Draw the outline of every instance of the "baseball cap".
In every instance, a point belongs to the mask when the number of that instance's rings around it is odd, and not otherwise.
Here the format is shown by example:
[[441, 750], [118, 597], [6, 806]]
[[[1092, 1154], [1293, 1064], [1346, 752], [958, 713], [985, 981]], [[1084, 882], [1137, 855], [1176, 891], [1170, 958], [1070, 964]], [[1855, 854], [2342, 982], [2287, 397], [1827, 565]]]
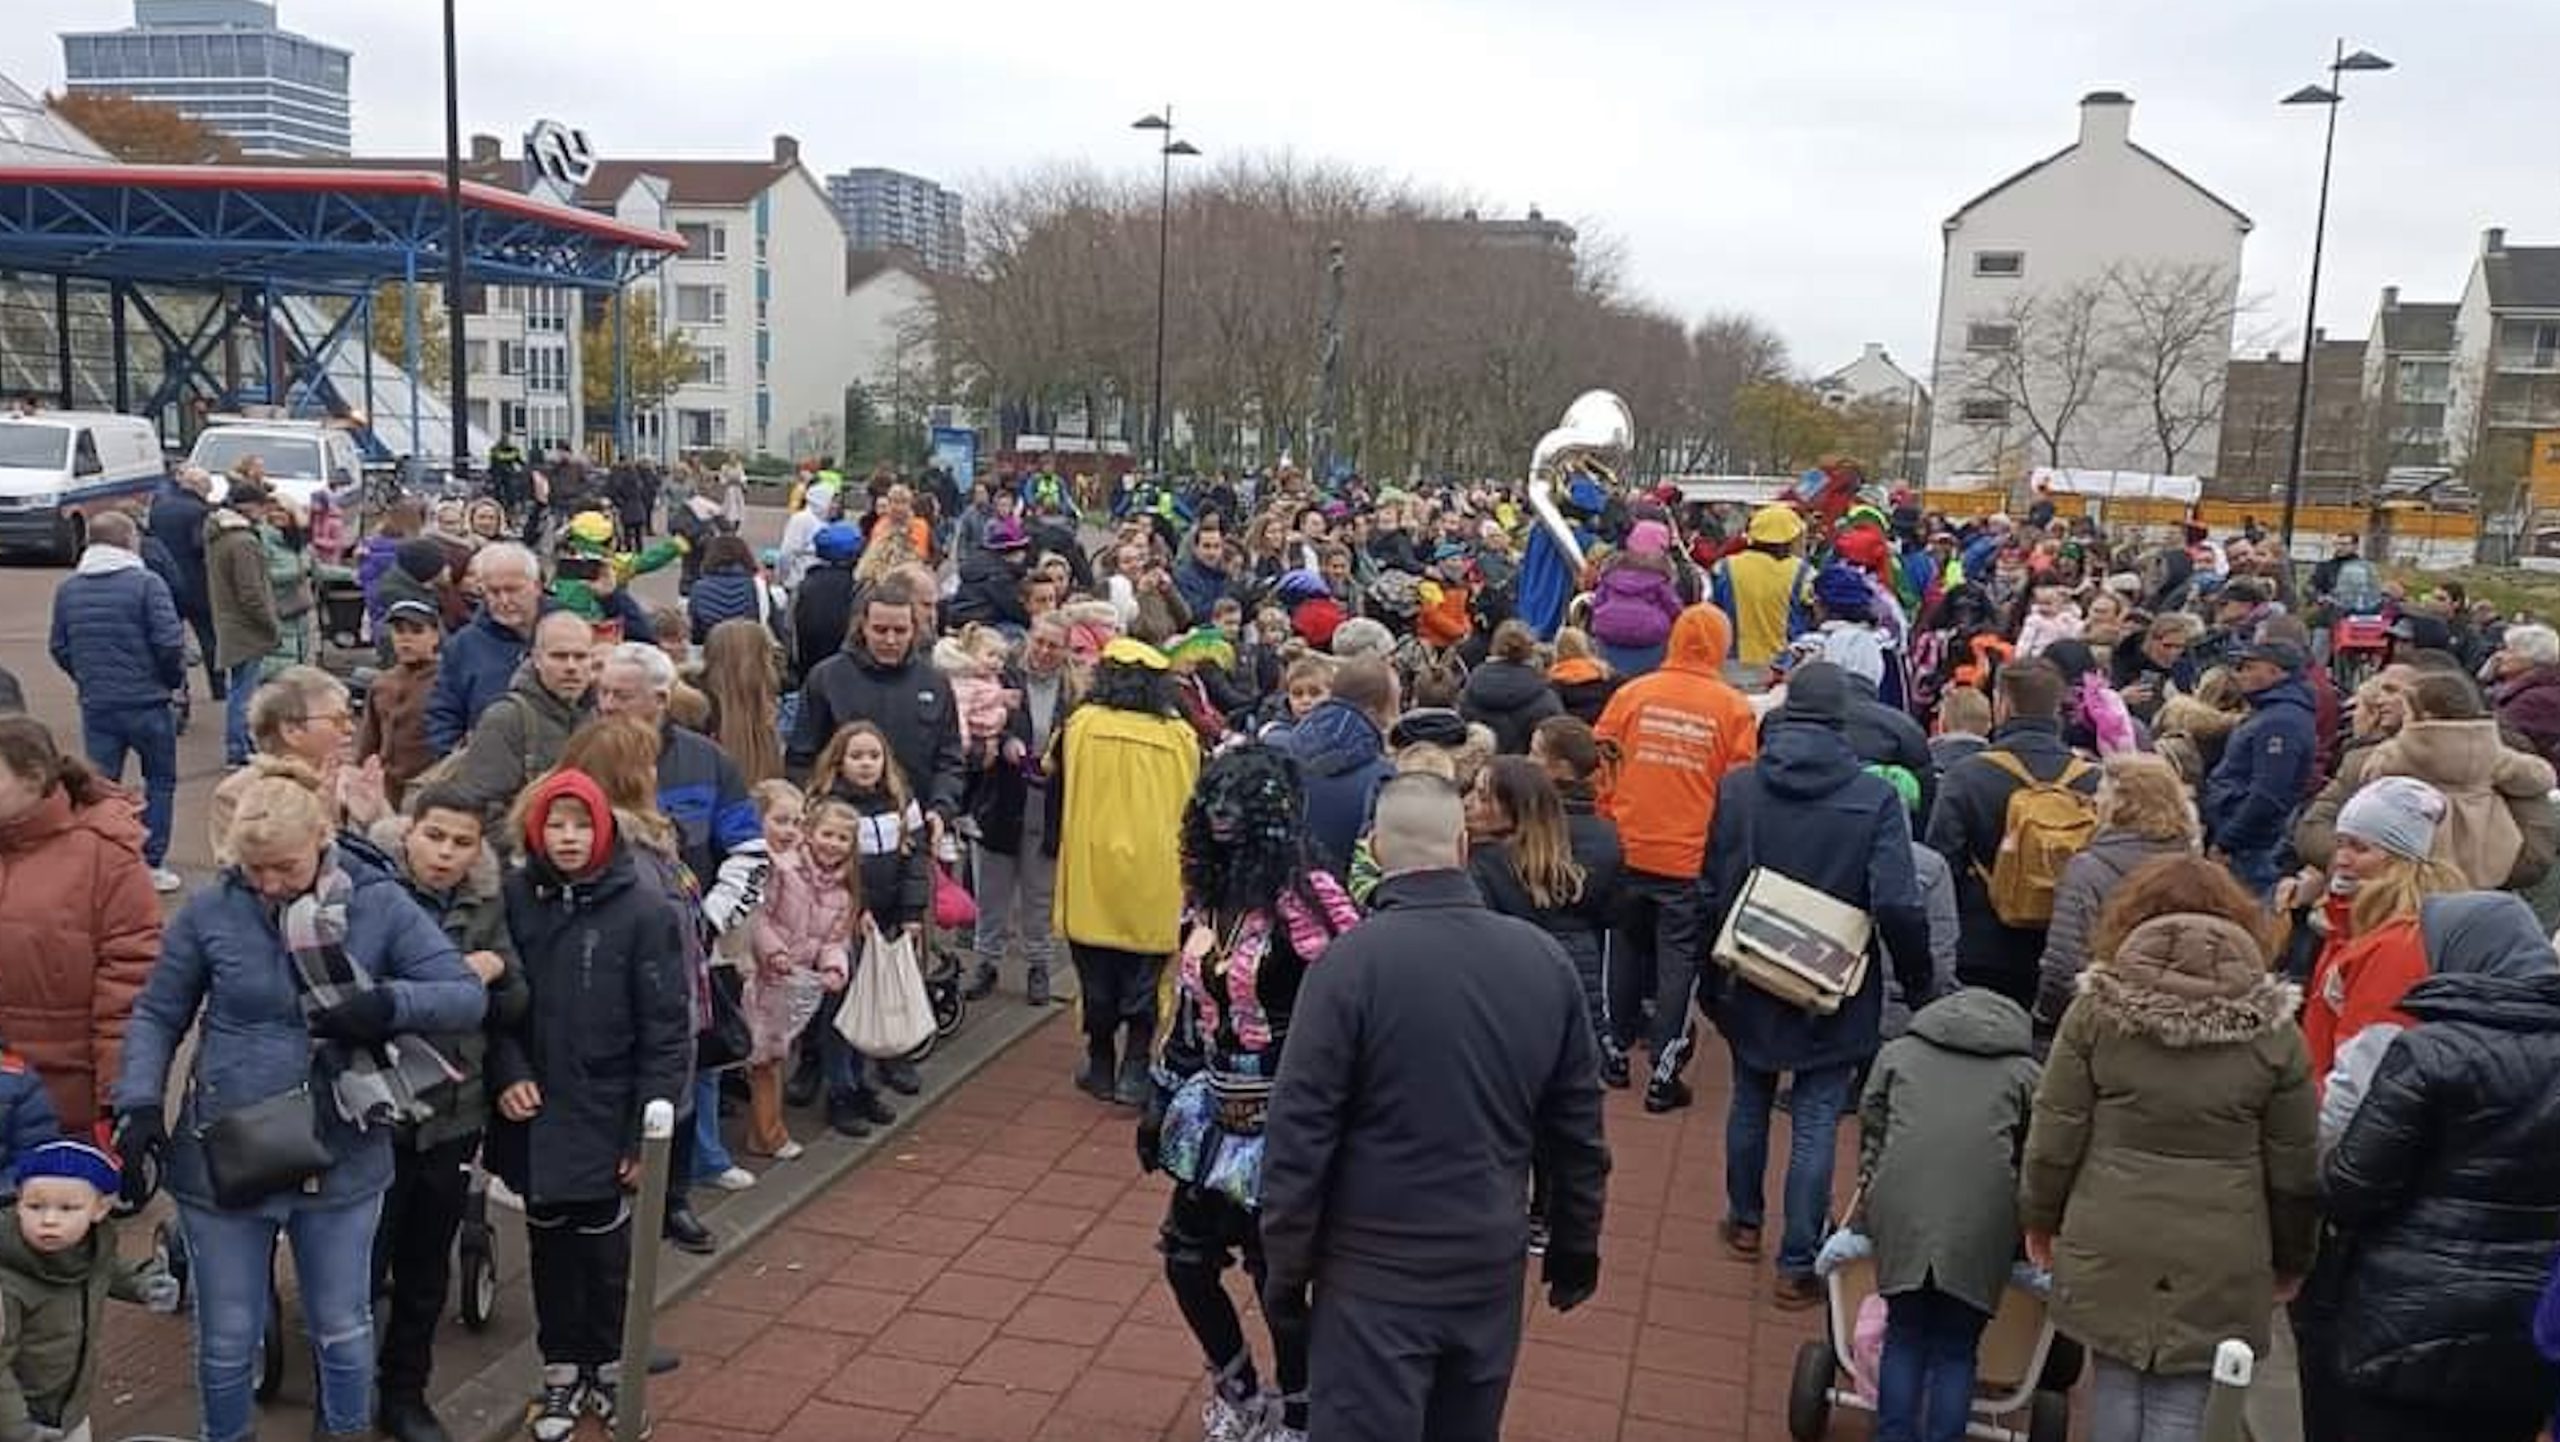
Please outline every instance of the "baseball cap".
[[2289, 673], [2298, 673], [2308, 665], [2308, 659], [2303, 648], [2290, 641], [2278, 639], [2262, 639], [2238, 651], [2235, 659], [2242, 661], [2263, 661], [2275, 664]]
[[438, 626], [442, 623], [437, 608], [425, 601], [413, 598], [404, 598], [393, 602], [384, 610], [385, 625], [394, 625], [405, 621], [414, 624]]

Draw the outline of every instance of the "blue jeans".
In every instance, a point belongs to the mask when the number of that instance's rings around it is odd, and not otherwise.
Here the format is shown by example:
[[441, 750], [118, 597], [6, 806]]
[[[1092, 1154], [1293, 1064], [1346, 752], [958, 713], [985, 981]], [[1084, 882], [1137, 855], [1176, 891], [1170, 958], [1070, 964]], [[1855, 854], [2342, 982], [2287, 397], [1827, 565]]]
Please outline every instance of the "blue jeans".
[[[1782, 1275], [1810, 1278], [1830, 1206], [1838, 1120], [1848, 1105], [1858, 1067], [1843, 1064], [1794, 1073], [1790, 1118], [1791, 1143], [1783, 1189], [1784, 1220], [1776, 1267]], [[1750, 1069], [1737, 1058], [1726, 1130], [1726, 1180], [1729, 1221], [1756, 1228], [1764, 1221], [1763, 1191], [1772, 1111], [1780, 1074]]]
[[[267, 1315], [279, 1222], [258, 1213], [203, 1209], [181, 1202], [178, 1210], [192, 1270], [194, 1347], [205, 1442], [243, 1442], [257, 1434], [254, 1394], [263, 1329], [282, 1322]], [[379, 1197], [355, 1204], [294, 1209], [280, 1226], [292, 1249], [295, 1274], [317, 1368], [320, 1421], [330, 1434], [362, 1434], [372, 1426], [375, 1353], [370, 1290], [372, 1244], [380, 1207]]]
[[1960, 1442], [1966, 1435], [1975, 1382], [1978, 1341], [1990, 1317], [1951, 1295], [1926, 1287], [1887, 1298], [1888, 1319], [1878, 1376], [1876, 1442]]
[[82, 740], [88, 760], [108, 780], [121, 782], [128, 752], [138, 760], [144, 781], [146, 839], [143, 858], [153, 869], [162, 866], [169, 844], [177, 784], [176, 725], [171, 705], [162, 702], [122, 706], [81, 707]]
[[248, 724], [249, 699], [259, 683], [261, 657], [238, 663], [229, 669], [225, 724], [225, 763], [232, 768], [245, 765], [255, 749]]
[[731, 1169], [735, 1164], [722, 1139], [719, 1109], [719, 1072], [700, 1072], [694, 1082], [694, 1118], [695, 1144], [691, 1182], [702, 1182]]

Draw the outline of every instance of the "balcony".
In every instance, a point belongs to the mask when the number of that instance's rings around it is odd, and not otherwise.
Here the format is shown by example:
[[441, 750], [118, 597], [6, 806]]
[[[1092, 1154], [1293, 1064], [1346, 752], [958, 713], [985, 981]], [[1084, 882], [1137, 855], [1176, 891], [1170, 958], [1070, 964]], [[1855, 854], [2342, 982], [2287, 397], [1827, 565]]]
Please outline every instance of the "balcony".
[[2560, 374], [2560, 348], [2501, 348], [2494, 353], [2493, 366], [2497, 372], [2507, 374]]
[[2491, 428], [2533, 430], [2560, 429], [2560, 396], [2521, 401], [2500, 401], [2491, 403], [2487, 409], [2487, 423]]

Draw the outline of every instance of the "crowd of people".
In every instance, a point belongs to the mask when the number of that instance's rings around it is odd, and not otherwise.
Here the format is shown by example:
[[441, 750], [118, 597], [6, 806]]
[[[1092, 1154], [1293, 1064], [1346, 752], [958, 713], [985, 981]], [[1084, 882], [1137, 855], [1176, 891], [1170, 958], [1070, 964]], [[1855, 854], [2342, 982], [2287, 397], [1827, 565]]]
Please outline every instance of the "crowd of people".
[[[1775, 1307], [1816, 1307], [1843, 1234], [1874, 1250], [1884, 1339], [1875, 1395], [1885, 1442], [1963, 1436], [1983, 1329], [2022, 1264], [2091, 1366], [2097, 1442], [2196, 1439], [2215, 1346], [2290, 1331], [2313, 1442], [2534, 1437], [2552, 1412], [2560, 1296], [2544, 1301], [2560, 1239], [2560, 959], [2533, 904], [2560, 848], [2560, 633], [2384, 583], [2348, 542], [2303, 578], [2261, 537], [2112, 537], [2042, 500], [2023, 517], [1944, 518], [1900, 496], [1727, 514], [1660, 492], [1575, 484], [1551, 511], [1500, 485], [1381, 488], [1296, 474], [1095, 491], [1047, 469], [850, 481], [818, 462], [794, 480], [779, 545], [759, 554], [717, 476], [656, 495], [501, 467], [474, 502], [400, 503], [335, 549], [253, 474], [176, 477], [142, 524], [104, 515], [56, 600], [51, 653], [78, 688], [84, 762], [27, 717], [0, 722], [1, 1003], [0, 1103], [21, 1197], [0, 1278], [100, 1276], [56, 1324], [95, 1326], [114, 1255], [107, 1204], [169, 1192], [192, 1265], [196, 1378], [209, 1442], [246, 1438], [273, 1250], [287, 1244], [320, 1374], [315, 1434], [435, 1442], [433, 1339], [474, 1159], [523, 1205], [542, 1367], [527, 1419], [536, 1442], [615, 1416], [634, 1235], [715, 1252], [690, 1192], [746, 1189], [803, 1153], [795, 1126], [868, 1137], [922, 1081], [907, 1056], [863, 1054], [839, 1024], [864, 970], [919, 951], [959, 957], [968, 994], [1076, 1004], [1081, 1091], [1130, 1115], [1138, 1167], [1167, 1177], [1163, 1271], [1209, 1375], [1205, 1442], [1497, 1436], [1531, 1259], [1559, 1310], [1599, 1287], [1609, 1088], [1661, 1116], [1695, 1105], [1690, 1066], [1721, 1043], [1729, 1069], [1720, 1247], [1767, 1272]], [[191, 627], [227, 732], [209, 839], [220, 873], [162, 911]], [[32, 1435], [79, 1430], [95, 1366], [10, 1332]], [[373, 646], [360, 671], [328, 670], [310, 613], [343, 559]], [[681, 1114], [664, 1213], [632, 1216], [640, 1107], [662, 1096]], [[1219, 1278], [1241, 1263], [1260, 1297], [1268, 1370]], [[2349, 654], [2335, 623], [2372, 614], [2388, 650]], [[630, 583], [665, 567], [682, 600], [651, 606]], [[1844, 1121], [1859, 1137], [1854, 1187], [1833, 1175]]]

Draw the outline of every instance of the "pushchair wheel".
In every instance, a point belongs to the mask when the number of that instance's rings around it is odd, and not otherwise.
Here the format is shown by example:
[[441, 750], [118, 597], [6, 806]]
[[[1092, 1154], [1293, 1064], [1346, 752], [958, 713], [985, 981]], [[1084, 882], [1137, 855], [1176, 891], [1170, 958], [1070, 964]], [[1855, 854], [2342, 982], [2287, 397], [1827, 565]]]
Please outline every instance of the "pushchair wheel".
[[271, 1400], [281, 1387], [285, 1368], [285, 1316], [279, 1288], [273, 1279], [271, 1266], [267, 1321], [262, 1340], [261, 1370], [254, 1392], [256, 1399], [262, 1403]]
[[2039, 1391], [2033, 1397], [2029, 1409], [2026, 1442], [2067, 1442], [2070, 1434], [2070, 1409], [2068, 1395], [2059, 1392]]
[[467, 1229], [462, 1238], [460, 1259], [461, 1303], [460, 1319], [469, 1332], [484, 1332], [494, 1316], [497, 1283], [490, 1239], [484, 1234], [475, 1239]]
[[155, 1225], [152, 1234], [151, 1257], [179, 1287], [179, 1308], [184, 1309], [189, 1298], [190, 1264], [182, 1235], [171, 1222], [164, 1221]]
[[938, 1037], [949, 1037], [957, 1031], [965, 1018], [967, 1005], [964, 989], [956, 977], [937, 984], [929, 992]]
[[1838, 1373], [1838, 1360], [1828, 1341], [1814, 1340], [1803, 1343], [1796, 1356], [1788, 1397], [1788, 1432], [1798, 1442], [1819, 1442], [1828, 1431], [1832, 1406], [1830, 1394]]

